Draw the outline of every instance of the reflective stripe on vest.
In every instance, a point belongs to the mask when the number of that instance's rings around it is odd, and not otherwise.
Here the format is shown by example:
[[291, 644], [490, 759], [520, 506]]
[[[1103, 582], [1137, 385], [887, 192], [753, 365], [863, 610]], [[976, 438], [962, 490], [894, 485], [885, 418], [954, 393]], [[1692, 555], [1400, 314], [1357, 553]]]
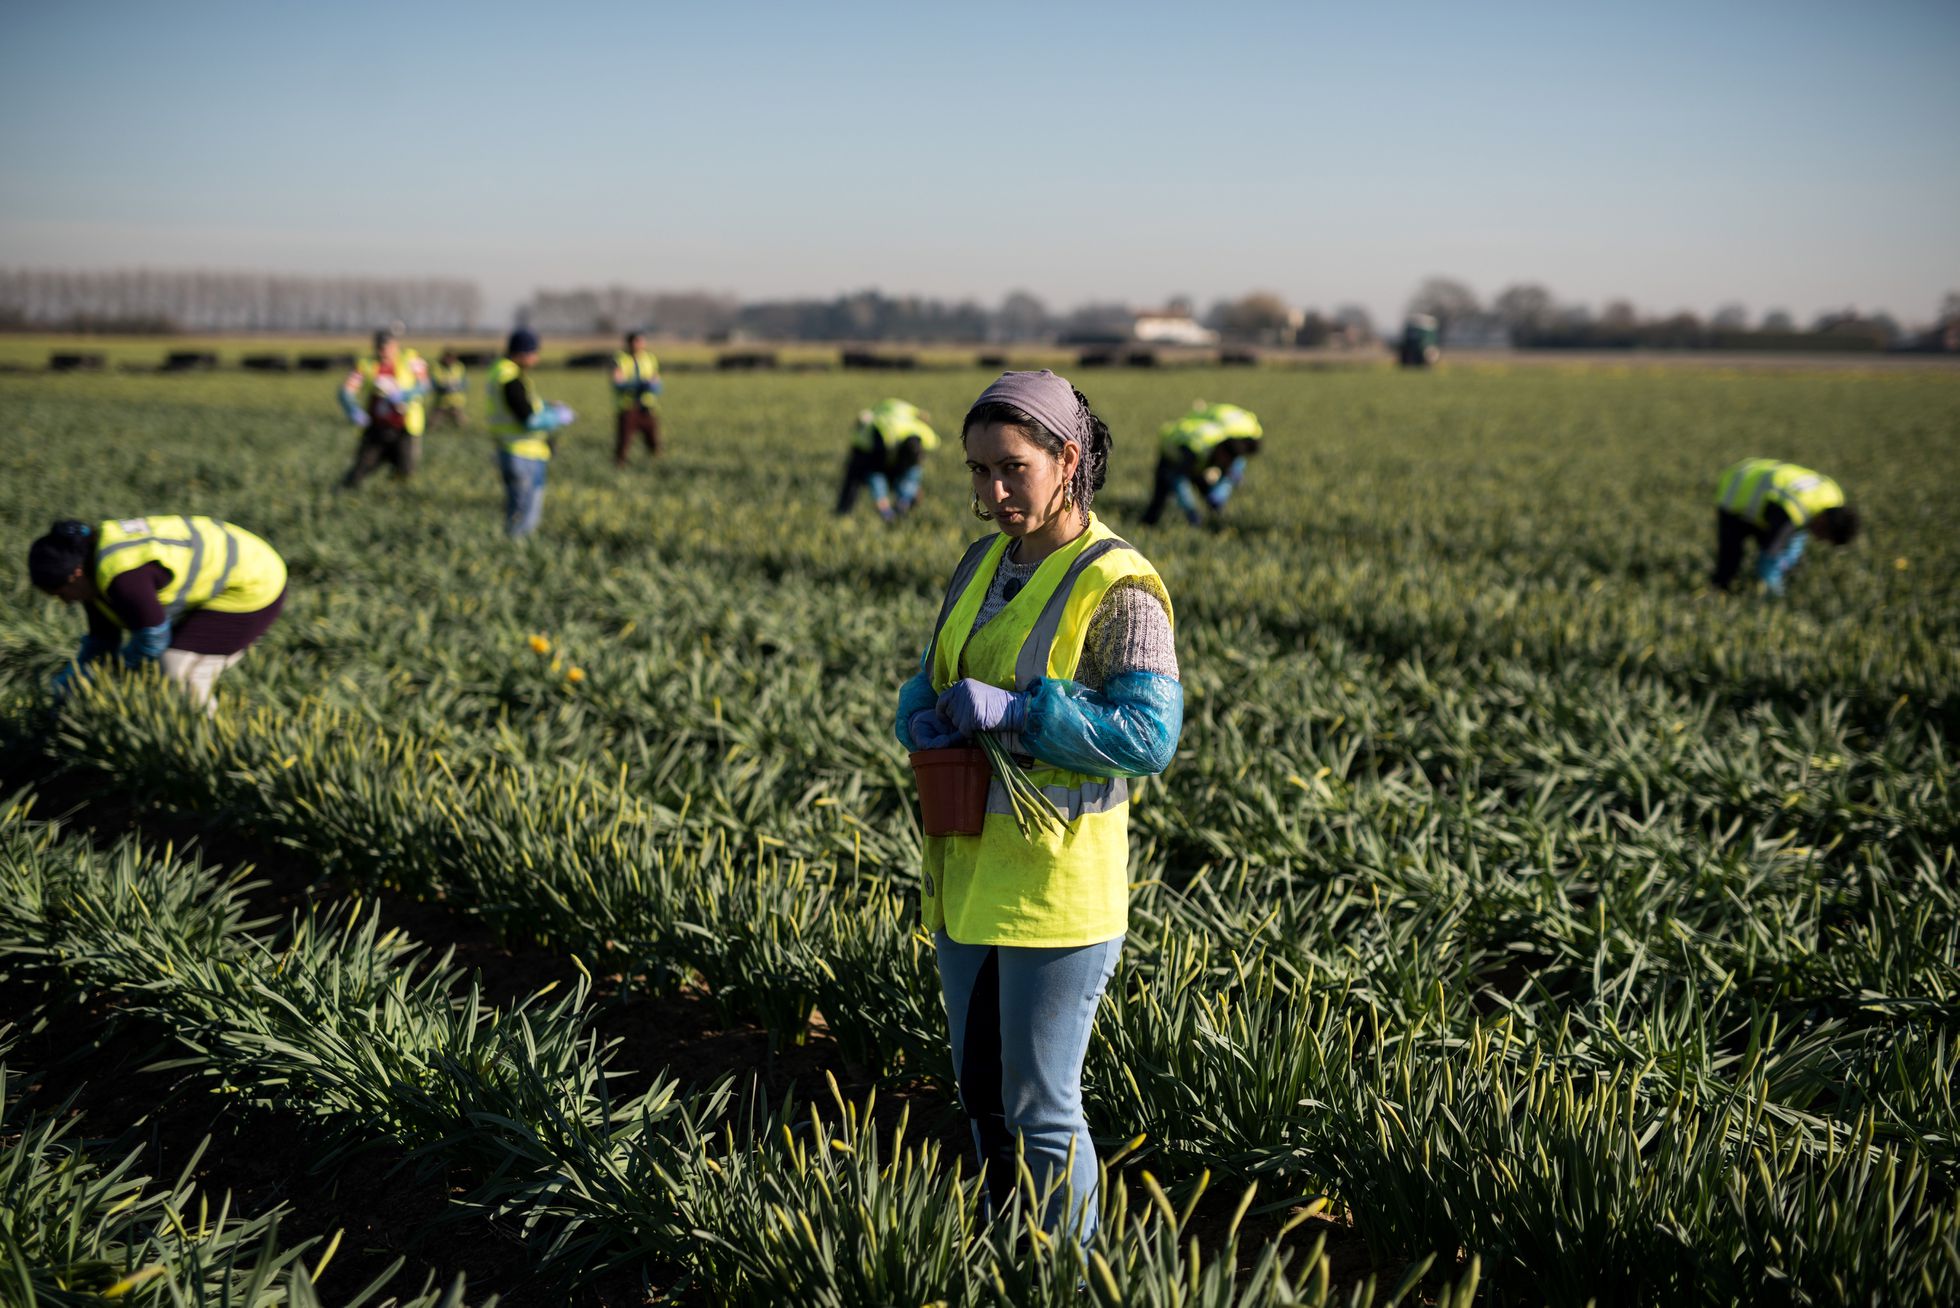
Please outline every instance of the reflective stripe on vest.
[[1718, 507], [1759, 527], [1766, 525], [1767, 506], [1777, 504], [1791, 521], [1800, 526], [1827, 509], [1841, 506], [1845, 500], [1841, 489], [1834, 480], [1802, 466], [1770, 459], [1756, 458], [1741, 461], [1725, 471], [1718, 484]]
[[[118, 576], [155, 561], [172, 574], [157, 596], [172, 623], [188, 608], [211, 606], [220, 611], [251, 611], [271, 603], [285, 586], [286, 565], [264, 541], [241, 528], [201, 516], [163, 515], [151, 518], [108, 521], [99, 525], [94, 571], [97, 590], [105, 594]], [[97, 608], [118, 622], [122, 621], [105, 601], [97, 601]], [[227, 595], [236, 582], [237, 594]]]
[[[1061, 946], [1107, 941], [1127, 929], [1129, 780], [1079, 773], [1036, 760], [1024, 760], [1031, 780], [1049, 797], [1064, 818], [1063, 830], [1021, 832], [1002, 781], [990, 780], [985, 822], [979, 836], [927, 837], [922, 884], [925, 925], [963, 942]], [[976, 541], [965, 551], [943, 599], [925, 663], [934, 688], [942, 691], [963, 676], [1025, 692], [1043, 679], [1072, 679], [1080, 662], [1092, 617], [1111, 586], [1128, 578], [1144, 579], [1161, 594], [1161, 580], [1143, 557], [1091, 515], [1085, 535], [1046, 558], [1022, 590], [982, 626], [976, 620], [1010, 542], [1003, 534]]]
[[[1110, 778], [1089, 778], [1076, 787], [1046, 786], [1040, 787], [1068, 822], [1074, 822], [1084, 815], [1107, 813], [1127, 805], [1129, 798], [1129, 783], [1125, 777]], [[986, 812], [1012, 819], [1016, 810], [1003, 782], [996, 776], [989, 783]]]

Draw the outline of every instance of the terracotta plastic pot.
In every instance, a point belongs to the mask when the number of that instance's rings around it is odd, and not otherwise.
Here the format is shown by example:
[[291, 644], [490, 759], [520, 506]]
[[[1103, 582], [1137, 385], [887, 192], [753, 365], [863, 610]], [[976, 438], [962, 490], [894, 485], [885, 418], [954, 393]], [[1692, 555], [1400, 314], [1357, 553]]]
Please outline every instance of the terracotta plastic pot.
[[918, 788], [923, 829], [926, 836], [980, 835], [983, 827], [992, 771], [986, 752], [978, 748], [962, 747], [912, 752], [909, 757]]

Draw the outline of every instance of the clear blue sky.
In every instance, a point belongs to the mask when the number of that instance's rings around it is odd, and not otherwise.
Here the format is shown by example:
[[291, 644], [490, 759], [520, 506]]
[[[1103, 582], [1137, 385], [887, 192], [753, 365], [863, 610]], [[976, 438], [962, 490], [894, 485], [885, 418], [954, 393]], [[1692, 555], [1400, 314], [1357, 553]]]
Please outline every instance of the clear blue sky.
[[1355, 301], [1392, 316], [1424, 274], [1452, 273], [1487, 295], [1513, 280], [1539, 280], [1564, 299], [1705, 312], [1728, 300], [1808, 315], [1847, 303], [1923, 321], [1960, 281], [1960, 7], [1954, 0], [1744, 3], [990, 5], [644, 4], [111, 4], [9, 6], [0, 60], [0, 264], [454, 274], [478, 279], [499, 314], [534, 286], [597, 283], [726, 290], [748, 297], [881, 289], [988, 299], [1025, 286], [1057, 307], [1094, 299], [1212, 298], [1268, 287], [1305, 306]]

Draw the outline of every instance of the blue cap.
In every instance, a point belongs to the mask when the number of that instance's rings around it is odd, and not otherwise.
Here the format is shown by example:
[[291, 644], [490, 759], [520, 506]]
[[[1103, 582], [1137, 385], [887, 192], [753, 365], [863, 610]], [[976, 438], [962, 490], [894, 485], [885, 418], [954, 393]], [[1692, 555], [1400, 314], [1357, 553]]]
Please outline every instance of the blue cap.
[[507, 342], [506, 353], [513, 356], [518, 354], [537, 352], [541, 346], [536, 333], [529, 329], [520, 327], [511, 332]]

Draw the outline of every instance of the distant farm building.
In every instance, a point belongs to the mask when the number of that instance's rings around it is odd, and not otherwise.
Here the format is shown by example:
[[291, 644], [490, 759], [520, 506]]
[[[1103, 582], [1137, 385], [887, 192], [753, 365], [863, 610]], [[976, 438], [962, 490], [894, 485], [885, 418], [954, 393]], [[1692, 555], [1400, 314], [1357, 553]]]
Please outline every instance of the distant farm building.
[[1170, 309], [1138, 311], [1132, 324], [1132, 339], [1139, 342], [1174, 345], [1206, 346], [1215, 345], [1219, 339], [1219, 333], [1202, 326], [1188, 312]]

